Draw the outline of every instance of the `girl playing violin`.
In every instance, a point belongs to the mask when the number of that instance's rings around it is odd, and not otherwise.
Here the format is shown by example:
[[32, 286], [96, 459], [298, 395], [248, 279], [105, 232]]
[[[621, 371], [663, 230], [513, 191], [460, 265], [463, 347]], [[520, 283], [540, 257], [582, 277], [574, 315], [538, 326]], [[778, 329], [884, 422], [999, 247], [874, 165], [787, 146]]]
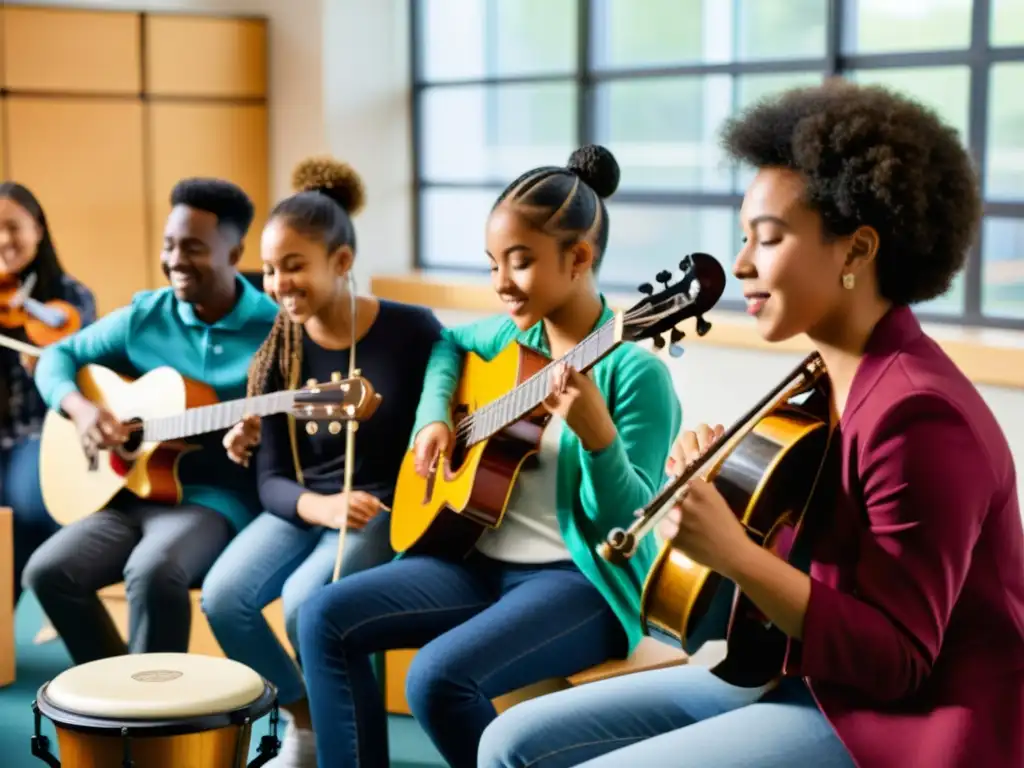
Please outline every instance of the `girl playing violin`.
[[[39, 478], [40, 433], [47, 409], [32, 379], [37, 357], [0, 345], [0, 506], [11, 507], [14, 518], [14, 588], [16, 605], [22, 591], [21, 576], [29, 557], [59, 526], [49, 515], [43, 501]], [[7, 296], [13, 297], [30, 285], [26, 297], [41, 303], [56, 300], [67, 302], [78, 313], [72, 328], [88, 325], [96, 319], [95, 299], [91, 291], [64, 271], [57, 256], [44, 211], [32, 192], [20, 184], [11, 181], [0, 183], [0, 280]], [[31, 343], [23, 327], [7, 327], [9, 323], [0, 323], [0, 334], [15, 341]], [[22, 315], [21, 307], [4, 307], [3, 315]]]
[[[807, 333], [827, 368], [840, 464], [838, 503], [816, 519], [809, 575], [752, 542], [714, 485], [695, 478], [661, 530], [687, 556], [733, 581], [789, 639], [781, 683], [760, 688], [734, 687], [700, 666], [686, 666], [608, 680], [520, 704], [500, 717], [483, 736], [480, 768], [535, 768], [643, 766], [873, 768], [1018, 768], [1024, 764], [1024, 542], [1014, 464], [1005, 436], [978, 391], [919, 324], [909, 306], [942, 295], [964, 263], [980, 220], [979, 180], [955, 131], [922, 106], [886, 90], [835, 81], [761, 103], [728, 123], [723, 142], [730, 156], [757, 169], [740, 214], [746, 238], [733, 266], [760, 334], [772, 343]], [[679, 438], [673, 471], [698, 458], [722, 431], [704, 426]]]

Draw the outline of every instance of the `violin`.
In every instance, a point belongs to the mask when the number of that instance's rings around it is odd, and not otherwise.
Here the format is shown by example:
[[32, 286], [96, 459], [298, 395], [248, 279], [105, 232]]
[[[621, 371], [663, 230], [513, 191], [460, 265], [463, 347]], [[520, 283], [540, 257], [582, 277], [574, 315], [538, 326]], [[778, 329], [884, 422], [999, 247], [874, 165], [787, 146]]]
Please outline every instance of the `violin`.
[[10, 329], [21, 327], [30, 341], [38, 347], [45, 347], [79, 330], [82, 325], [81, 315], [75, 307], [68, 302], [57, 299], [41, 302], [29, 296], [37, 277], [33, 274], [21, 285], [13, 275], [0, 276], [0, 327]]
[[[703, 455], [667, 484], [651, 502], [636, 512], [636, 519], [628, 529], [613, 529], [597, 550], [609, 562], [621, 563], [636, 554], [640, 539], [652, 532], [696, 474], [700, 473], [719, 490], [751, 539], [780, 559], [791, 561], [799, 547], [808, 546], [808, 529], [828, 506], [838, 473], [835, 433], [830, 424], [829, 403], [830, 385], [822, 359], [816, 352], [801, 362], [793, 372], [731, 427]], [[641, 618], [646, 630], [669, 636], [691, 655], [710, 639], [726, 639], [726, 657], [711, 670], [720, 678], [738, 687], [759, 687], [780, 677], [788, 640], [734, 583], [688, 557], [666, 540], [647, 576], [641, 596]]]

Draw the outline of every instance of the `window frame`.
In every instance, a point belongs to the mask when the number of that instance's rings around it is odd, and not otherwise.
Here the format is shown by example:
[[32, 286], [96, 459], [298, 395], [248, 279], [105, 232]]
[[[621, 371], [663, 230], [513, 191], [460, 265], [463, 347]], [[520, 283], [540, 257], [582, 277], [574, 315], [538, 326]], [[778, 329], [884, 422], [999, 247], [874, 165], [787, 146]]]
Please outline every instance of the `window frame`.
[[[823, 80], [858, 70], [919, 67], [966, 66], [969, 70], [967, 146], [975, 162], [983, 191], [985, 186], [989, 112], [989, 85], [993, 65], [1006, 62], [1024, 63], [1024, 45], [994, 48], [989, 46], [992, 0], [972, 0], [970, 42], [968, 48], [897, 53], [846, 54], [841, 47], [845, 30], [856, 14], [856, 0], [827, 0], [825, 56], [812, 58], [602, 69], [594, 65], [592, 53], [600, 22], [594, 11], [597, 0], [577, 0], [577, 51], [575, 71], [524, 75], [456, 78], [433, 81], [423, 78], [423, 15], [419, 0], [409, 0], [411, 108], [411, 134], [413, 165], [413, 268], [437, 273], [484, 274], [488, 271], [482, 260], [480, 270], [424, 264], [423, 194], [430, 189], [493, 190], [496, 196], [509, 180], [492, 179], [470, 182], [427, 181], [422, 174], [425, 154], [421, 96], [427, 89], [466, 86], [491, 87], [502, 85], [574, 82], [576, 94], [576, 146], [594, 142], [597, 123], [596, 89], [599, 84], [617, 80], [721, 74], [738, 75], [820, 71]], [[915, 314], [924, 322], [994, 328], [1024, 330], [1024, 318], [987, 316], [982, 312], [984, 229], [981, 225], [963, 271], [964, 301], [961, 310], [939, 313], [915, 310]], [[740, 193], [621, 189], [615, 194], [614, 202], [653, 206], [730, 206], [737, 211], [743, 199]], [[1024, 221], [1024, 194], [1017, 201], [983, 200], [983, 216]], [[607, 283], [601, 286], [608, 293], [633, 292], [637, 286]], [[723, 298], [716, 307], [723, 310], [742, 310], [742, 301]], [[726, 267], [735, 254], [718, 254]], [[494, 23], [486, 24], [487, 38], [496, 33]], [[738, 13], [740, 0], [732, 0], [734, 14]], [[496, 0], [481, 0], [490, 5]]]

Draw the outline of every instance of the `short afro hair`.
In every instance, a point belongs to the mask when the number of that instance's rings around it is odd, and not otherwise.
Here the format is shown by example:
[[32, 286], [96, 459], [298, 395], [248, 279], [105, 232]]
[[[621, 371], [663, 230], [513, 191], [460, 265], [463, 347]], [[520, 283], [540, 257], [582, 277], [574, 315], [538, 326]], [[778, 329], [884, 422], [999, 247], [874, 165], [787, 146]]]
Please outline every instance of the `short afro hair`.
[[241, 188], [228, 181], [212, 178], [188, 178], [177, 182], [170, 195], [170, 202], [172, 206], [182, 205], [214, 214], [218, 219], [219, 226], [233, 228], [240, 240], [246, 236], [254, 218], [255, 212], [253, 202]]
[[759, 168], [780, 167], [799, 173], [806, 182], [806, 203], [821, 215], [825, 237], [849, 236], [860, 226], [874, 227], [880, 239], [876, 265], [880, 294], [896, 305], [907, 305], [932, 299], [946, 292], [965, 262], [979, 226], [982, 206], [978, 179], [972, 161], [954, 129], [942, 123], [934, 112], [913, 100], [882, 87], [859, 85], [835, 78], [817, 86], [792, 89], [775, 98], [762, 101], [726, 123], [721, 143], [731, 159]]

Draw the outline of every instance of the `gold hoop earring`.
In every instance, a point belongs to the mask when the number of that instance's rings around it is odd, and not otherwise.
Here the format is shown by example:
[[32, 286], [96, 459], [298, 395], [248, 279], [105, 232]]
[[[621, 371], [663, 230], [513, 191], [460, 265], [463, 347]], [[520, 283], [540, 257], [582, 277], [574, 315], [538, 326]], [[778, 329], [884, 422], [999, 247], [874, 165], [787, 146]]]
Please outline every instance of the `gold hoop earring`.
[[855, 283], [855, 275], [851, 273], [847, 273], [842, 276], [842, 284], [845, 289], [850, 290], [854, 289]]

